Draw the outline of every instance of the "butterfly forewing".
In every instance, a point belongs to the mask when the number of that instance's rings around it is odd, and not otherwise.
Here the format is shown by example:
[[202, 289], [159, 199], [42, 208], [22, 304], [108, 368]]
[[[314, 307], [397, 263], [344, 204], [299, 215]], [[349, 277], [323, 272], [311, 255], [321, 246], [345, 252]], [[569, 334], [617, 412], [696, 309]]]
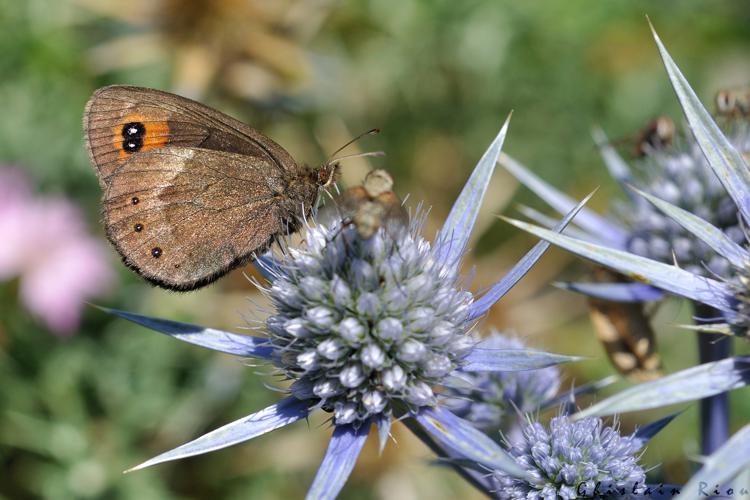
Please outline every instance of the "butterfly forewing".
[[220, 112], [192, 100], [158, 90], [122, 85], [114, 85], [97, 90], [87, 104], [84, 115], [84, 125], [87, 147], [91, 159], [97, 168], [101, 184], [104, 188], [114, 172], [134, 155], [167, 146], [197, 147], [265, 158], [272, 166], [292, 174], [298, 173], [299, 168], [293, 159], [282, 147], [251, 127]]
[[278, 233], [283, 231], [284, 214], [279, 200], [287, 188], [286, 179], [266, 159], [262, 158], [196, 148], [167, 147], [137, 154], [117, 168], [111, 177], [105, 192], [104, 215], [108, 236], [127, 264], [147, 279], [163, 287], [184, 290], [192, 289], [208, 283], [248, 260], [254, 252], [263, 251]]

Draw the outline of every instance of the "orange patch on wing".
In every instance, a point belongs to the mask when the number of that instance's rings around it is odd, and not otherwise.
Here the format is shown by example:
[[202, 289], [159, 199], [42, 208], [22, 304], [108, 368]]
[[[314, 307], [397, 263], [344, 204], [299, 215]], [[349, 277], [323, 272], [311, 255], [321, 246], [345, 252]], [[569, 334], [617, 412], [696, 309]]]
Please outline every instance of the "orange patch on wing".
[[113, 134], [113, 144], [118, 153], [118, 158], [122, 160], [127, 158], [132, 154], [123, 149], [124, 141], [122, 134], [122, 128], [125, 124], [132, 123], [142, 123], [145, 129], [142, 141], [142, 146], [137, 152], [147, 151], [165, 146], [169, 142], [170, 130], [167, 120], [157, 121], [140, 114], [132, 114], [124, 117], [118, 125], [114, 127]]
[[147, 150], [161, 147], [167, 144], [169, 140], [170, 131], [168, 123], [165, 121], [160, 121], [158, 122], [150, 122], [145, 124], [146, 128], [146, 132], [144, 136], [143, 149], [141, 150]]

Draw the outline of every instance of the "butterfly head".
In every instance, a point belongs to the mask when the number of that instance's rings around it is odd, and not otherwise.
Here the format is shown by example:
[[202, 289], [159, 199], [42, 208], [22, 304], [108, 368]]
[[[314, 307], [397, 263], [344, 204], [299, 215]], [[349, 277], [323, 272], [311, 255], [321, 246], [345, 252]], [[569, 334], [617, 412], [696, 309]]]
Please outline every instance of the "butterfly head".
[[338, 161], [334, 161], [330, 162], [326, 162], [315, 170], [315, 181], [319, 188], [325, 189], [336, 183], [340, 176], [340, 165]]

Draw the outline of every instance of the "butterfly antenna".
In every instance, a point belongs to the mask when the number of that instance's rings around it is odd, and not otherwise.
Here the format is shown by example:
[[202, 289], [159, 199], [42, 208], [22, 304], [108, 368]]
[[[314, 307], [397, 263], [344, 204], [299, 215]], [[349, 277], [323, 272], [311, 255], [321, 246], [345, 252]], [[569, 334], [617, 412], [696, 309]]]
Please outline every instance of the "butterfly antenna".
[[339, 175], [340, 165], [340, 161], [348, 159], [366, 157], [382, 157], [386, 154], [382, 151], [374, 151], [372, 152], [368, 152], [352, 154], [339, 157], [333, 159], [324, 164], [321, 169], [326, 177], [322, 184], [323, 187], [327, 187], [333, 184], [338, 194], [339, 189], [336, 183]]
[[368, 135], [375, 135], [380, 133], [380, 129], [376, 128], [367, 131], [360, 134], [354, 138], [349, 141], [329, 156], [328, 160], [326, 160], [325, 164], [330, 164], [338, 160], [331, 159], [336, 155], [349, 146], [360, 139]]
[[365, 136], [378, 134], [380, 130], [375, 128], [361, 134], [349, 141], [343, 146], [334, 152], [317, 170], [317, 181], [320, 186], [325, 187], [335, 183], [338, 176], [339, 168], [338, 161], [347, 158], [373, 156], [383, 156], [384, 152], [372, 152], [343, 156], [345, 157], [333, 158], [340, 152], [353, 143]]
[[373, 152], [368, 152], [351, 154], [331, 159], [326, 163], [330, 164], [338, 162], [342, 160], [355, 158], [366, 157], [381, 157], [385, 156], [385, 151], [371, 151]]

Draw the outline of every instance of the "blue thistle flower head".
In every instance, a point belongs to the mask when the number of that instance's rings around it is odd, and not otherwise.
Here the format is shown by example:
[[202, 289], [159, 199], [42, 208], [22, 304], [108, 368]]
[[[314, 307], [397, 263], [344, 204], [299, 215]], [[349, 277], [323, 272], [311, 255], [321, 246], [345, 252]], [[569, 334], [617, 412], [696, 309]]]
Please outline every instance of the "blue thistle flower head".
[[[602, 498], [608, 497], [604, 492], [617, 492], [616, 498], [630, 498], [629, 494], [645, 484], [645, 470], [638, 464], [641, 442], [633, 436], [621, 436], [617, 425], [607, 427], [599, 417], [589, 417], [574, 421], [565, 414], [552, 418], [548, 428], [540, 423], [529, 420], [523, 428], [522, 438], [510, 447], [510, 453], [527, 473], [527, 478], [514, 478], [501, 471], [492, 472], [492, 477], [496, 487], [496, 493], [499, 498], [551, 499]], [[596, 483], [600, 483], [599, 494], [595, 493]]]
[[[745, 243], [745, 236], [739, 222], [736, 205], [711, 168], [698, 144], [690, 132], [677, 137], [673, 146], [646, 150], [645, 156], [634, 163], [634, 185], [641, 190], [698, 216], [725, 232], [731, 240], [738, 244]], [[616, 211], [628, 232], [625, 249], [632, 253], [670, 264], [676, 259], [680, 266], [695, 274], [729, 277], [732, 273], [730, 263], [708, 245], [695, 237], [681, 225], [640, 196], [632, 196], [616, 206]], [[744, 153], [750, 151], [750, 135], [747, 124], [734, 121], [728, 124], [727, 137], [737, 150]]]
[[[682, 133], [676, 136], [673, 143], [656, 148], [645, 148], [643, 157], [635, 159], [629, 166], [619, 155], [601, 130], [595, 129], [594, 135], [609, 173], [621, 186], [626, 196], [612, 202], [612, 214], [605, 216], [585, 208], [576, 219], [577, 228], [572, 228], [570, 234], [592, 242], [668, 264], [676, 263], [694, 275], [731, 277], [736, 274], [730, 262], [710, 245], [695, 236], [689, 229], [646, 199], [640, 192], [660, 199], [697, 216], [721, 230], [733, 243], [746, 245], [746, 236], [739, 219], [736, 203], [724, 187], [709, 163], [698, 142], [691, 133]], [[515, 160], [503, 154], [500, 161], [509, 172], [556, 209], [564, 212], [576, 203], [573, 199], [548, 184]], [[565, 284], [570, 288], [601, 298], [619, 300], [640, 298], [645, 301], [658, 298], [658, 293], [639, 285], [631, 287], [624, 286]], [[750, 124], [740, 119], [726, 123], [727, 141], [743, 154], [750, 152]], [[531, 209], [524, 207], [523, 211], [538, 222], [550, 226], [553, 222]], [[622, 293], [629, 288], [633, 289], [632, 293]]]
[[[434, 391], [458, 368], [477, 371], [527, 370], [579, 359], [550, 353], [488, 349], [472, 340], [467, 330], [528, 271], [550, 245], [541, 241], [502, 278], [478, 298], [462, 288], [458, 270], [507, 131], [508, 121], [480, 160], [455, 203], [436, 239], [431, 244], [422, 235], [423, 215], [417, 215], [405, 229], [383, 228], [369, 238], [362, 238], [355, 228], [342, 222], [308, 224], [305, 244], [276, 256], [264, 255], [255, 262], [270, 280], [264, 290], [272, 300], [274, 312], [259, 328], [264, 336], [244, 335], [117, 311], [111, 312], [175, 338], [236, 356], [269, 362], [292, 383], [287, 398], [138, 465], [134, 470], [235, 445], [305, 418], [319, 408], [332, 413], [333, 434], [325, 457], [308, 492], [308, 499], [333, 498], [338, 494], [352, 470], [372, 426], [377, 425], [382, 449], [395, 415], [441, 455], [466, 457], [489, 468], [503, 470], [511, 476], [521, 476], [525, 473], [497, 443], [442, 406]], [[583, 203], [569, 212], [556, 229], [562, 230], [581, 209]], [[487, 482], [480, 478], [474, 484], [488, 492]]]
[[371, 238], [363, 239], [352, 225], [342, 227], [340, 222], [328, 226], [321, 224], [308, 229], [305, 247], [291, 250], [277, 262], [275, 279], [267, 290], [277, 312], [266, 321], [277, 364], [292, 383], [292, 395], [333, 413], [334, 424], [364, 423], [374, 417], [391, 417], [394, 404], [402, 403], [412, 411], [437, 403], [433, 387], [461, 365], [474, 343], [466, 333], [472, 322], [470, 311], [474, 295], [461, 288], [456, 263], [438, 259], [433, 246], [421, 236], [422, 219], [416, 216], [408, 228], [380, 228]]
[[[535, 370], [507, 372], [469, 371], [463, 370], [454, 374], [454, 382], [447, 386], [443, 394], [446, 403], [455, 414], [469, 421], [487, 434], [508, 433], [517, 421], [518, 412], [532, 413], [538, 410], [542, 404], [550, 400], [558, 393], [561, 383], [560, 370], [555, 366]], [[482, 344], [485, 349], [518, 350], [527, 348], [521, 340], [493, 331]]]

